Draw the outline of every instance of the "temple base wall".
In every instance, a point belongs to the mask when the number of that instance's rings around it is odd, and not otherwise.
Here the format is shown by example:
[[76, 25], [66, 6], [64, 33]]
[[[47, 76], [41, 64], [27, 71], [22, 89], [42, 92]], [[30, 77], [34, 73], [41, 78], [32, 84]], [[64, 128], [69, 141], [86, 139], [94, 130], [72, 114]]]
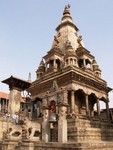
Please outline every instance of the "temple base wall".
[[[22, 140], [20, 141], [16, 141], [9, 139], [2, 140], [0, 146], [0, 150], [46, 150], [70, 150], [93, 150], [101, 150], [99, 149], [106, 150], [112, 150], [113, 148], [113, 124], [106, 120], [103, 120], [95, 118], [91, 119], [86, 118], [82, 118], [78, 117], [80, 118], [67, 118], [67, 127], [68, 133], [67, 131], [68, 138], [67, 136], [68, 141], [63, 143], [64, 142], [42, 142], [40, 139], [39, 141], [37, 140], [35, 141], [31, 139]], [[59, 135], [57, 134], [56, 134], [57, 136]]]
[[73, 118], [75, 119], [71, 118], [73, 119], [68, 119], [68, 142], [73, 142], [77, 141], [76, 142], [86, 141], [90, 140], [88, 141], [113, 141], [113, 124], [111, 123], [107, 120], [103, 120], [95, 119], [91, 120], [87, 119], [82, 119], [76, 118], [78, 119]]
[[40, 143], [36, 142], [38, 143], [33, 143], [29, 141], [30, 142], [26, 141], [28, 142], [23, 141], [25, 142], [18, 144], [14, 142], [10, 142], [8, 143], [4, 142], [2, 145], [2, 148], [0, 150], [76, 150], [74, 149], [79, 150], [101, 150], [99, 149], [106, 150], [112, 150], [113, 148], [113, 142], [97, 142], [99, 141], [91, 142], [77, 142], [71, 143], [73, 142], [69, 143], [59, 143], [53, 142], [47, 143], [43, 142], [45, 143], [41, 142]]

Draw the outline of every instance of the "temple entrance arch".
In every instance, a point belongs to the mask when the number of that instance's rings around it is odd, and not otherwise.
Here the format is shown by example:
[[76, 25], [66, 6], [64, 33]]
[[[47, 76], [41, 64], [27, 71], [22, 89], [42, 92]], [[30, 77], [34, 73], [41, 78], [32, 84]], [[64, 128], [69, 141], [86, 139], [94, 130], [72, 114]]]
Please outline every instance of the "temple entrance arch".
[[100, 99], [100, 107], [101, 109], [100, 114], [101, 118], [106, 119], [110, 118], [109, 117], [109, 101], [103, 97]]
[[56, 59], [56, 63], [57, 69], [61, 69], [61, 63], [60, 59]]
[[78, 109], [78, 113], [81, 114], [85, 115], [86, 113], [86, 105], [85, 98], [85, 94], [83, 90], [80, 89], [76, 91], [75, 92], [76, 97], [75, 106], [77, 106], [76, 109]]
[[106, 99], [102, 97], [100, 100], [100, 108], [102, 109], [106, 109]]
[[[96, 103], [97, 103], [97, 98], [96, 95], [94, 93], [92, 93], [88, 96], [88, 100], [89, 100], [89, 114], [91, 117], [95, 116], [96, 114], [95, 114], [95, 110], [97, 110], [96, 104], [97, 105]], [[97, 112], [97, 111], [96, 112]]]
[[36, 97], [33, 102], [33, 103], [32, 107], [33, 105], [32, 110], [32, 115], [33, 119], [38, 119], [36, 118], [42, 117], [42, 99], [41, 99], [38, 97]]

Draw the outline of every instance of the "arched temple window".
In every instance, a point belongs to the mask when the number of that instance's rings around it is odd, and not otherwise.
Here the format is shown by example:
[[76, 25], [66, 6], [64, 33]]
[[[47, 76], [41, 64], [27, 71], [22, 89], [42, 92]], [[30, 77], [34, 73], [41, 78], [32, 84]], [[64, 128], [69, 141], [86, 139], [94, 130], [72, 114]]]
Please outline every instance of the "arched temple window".
[[57, 70], [58, 69], [62, 68], [61, 67], [61, 63], [59, 59], [56, 59]]
[[83, 114], [85, 115], [86, 113], [86, 107], [85, 96], [85, 92], [84, 94], [83, 90], [79, 90], [81, 89], [77, 90], [75, 93], [76, 95], [76, 99], [75, 103], [78, 108], [78, 113]]
[[83, 59], [79, 59], [78, 64], [79, 67], [82, 68], [84, 67], [83, 63]]

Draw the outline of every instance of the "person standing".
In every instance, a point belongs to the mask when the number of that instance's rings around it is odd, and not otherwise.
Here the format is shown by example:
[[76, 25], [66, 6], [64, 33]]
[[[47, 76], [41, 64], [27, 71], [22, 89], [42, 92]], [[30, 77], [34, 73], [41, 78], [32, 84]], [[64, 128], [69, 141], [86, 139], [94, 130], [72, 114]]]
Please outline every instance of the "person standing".
[[13, 120], [15, 124], [18, 124], [19, 117], [17, 111], [13, 116]]

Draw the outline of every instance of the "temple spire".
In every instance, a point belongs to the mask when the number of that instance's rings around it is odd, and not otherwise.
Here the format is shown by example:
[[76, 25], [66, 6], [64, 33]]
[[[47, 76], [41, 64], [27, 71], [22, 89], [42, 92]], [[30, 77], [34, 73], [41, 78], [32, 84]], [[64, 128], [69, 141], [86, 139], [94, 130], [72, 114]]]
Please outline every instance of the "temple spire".
[[29, 72], [28, 78], [28, 82], [31, 83], [32, 82], [31, 79], [31, 72]]
[[78, 29], [72, 18], [70, 11], [70, 5], [68, 5], [70, 4], [66, 5], [63, 12], [63, 16], [62, 16], [60, 24], [58, 25], [56, 29], [57, 33], [53, 41], [52, 48], [50, 49], [54, 49], [57, 46], [60, 50], [60, 51], [64, 52], [64, 51], [66, 44], [67, 41], [70, 41], [74, 51], [78, 48], [81, 43], [81, 46], [83, 46], [83, 42], [81, 40], [79, 44], [78, 42], [78, 37], [79, 39], [78, 30]]
[[62, 19], [62, 22], [64, 22], [68, 20], [72, 22], [73, 22], [72, 19], [70, 12], [70, 5], [69, 4], [65, 6]]

